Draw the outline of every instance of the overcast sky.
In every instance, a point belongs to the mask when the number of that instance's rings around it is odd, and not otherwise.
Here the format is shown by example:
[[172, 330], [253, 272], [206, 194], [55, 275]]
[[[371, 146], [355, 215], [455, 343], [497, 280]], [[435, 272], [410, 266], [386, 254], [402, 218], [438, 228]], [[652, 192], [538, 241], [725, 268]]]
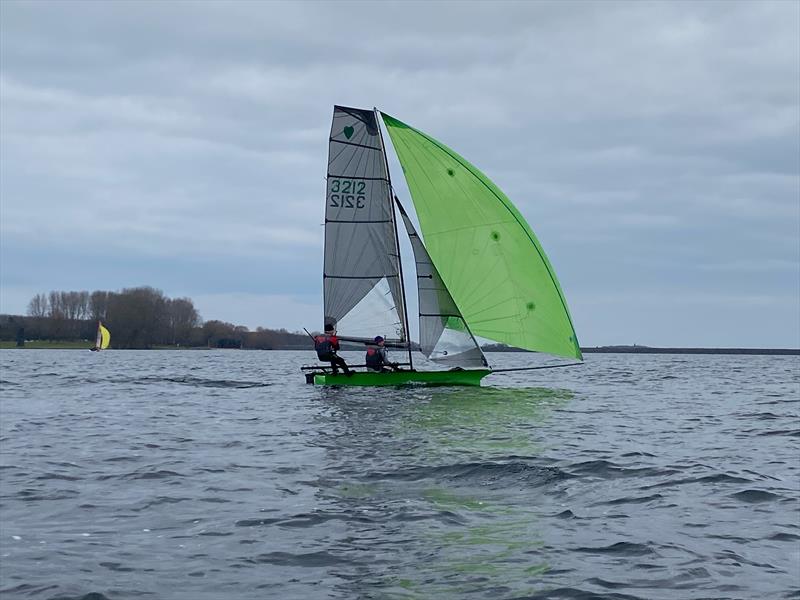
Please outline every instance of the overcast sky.
[[[333, 104], [379, 108], [441, 140], [479, 167], [507, 193], [532, 225], [558, 273], [582, 344], [800, 347], [800, 2], [478, 2], [406, 3], [20, 2], [0, 1], [0, 313], [24, 313], [32, 295], [50, 290], [89, 290], [151, 285], [171, 296], [191, 296], [204, 319], [294, 329], [321, 326], [321, 275], [327, 139]], [[399, 168], [393, 169], [399, 193], [406, 194]]]

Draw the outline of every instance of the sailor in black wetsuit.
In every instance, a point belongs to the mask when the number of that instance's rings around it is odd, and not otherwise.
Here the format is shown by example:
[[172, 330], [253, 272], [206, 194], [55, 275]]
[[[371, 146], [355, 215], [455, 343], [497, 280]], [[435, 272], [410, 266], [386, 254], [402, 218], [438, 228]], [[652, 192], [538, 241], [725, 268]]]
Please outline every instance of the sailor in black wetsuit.
[[326, 362], [330, 362], [334, 375], [339, 374], [337, 373], [340, 366], [348, 377], [354, 373], [349, 368], [343, 358], [339, 357], [336, 353], [340, 348], [335, 328], [332, 324], [325, 324], [325, 335], [319, 335], [314, 337], [315, 347], [319, 360]]
[[385, 366], [396, 368], [398, 365], [389, 361], [387, 351], [384, 345], [384, 339], [381, 335], [374, 338], [375, 346], [370, 346], [367, 350], [365, 360], [368, 371], [385, 373], [390, 371]]

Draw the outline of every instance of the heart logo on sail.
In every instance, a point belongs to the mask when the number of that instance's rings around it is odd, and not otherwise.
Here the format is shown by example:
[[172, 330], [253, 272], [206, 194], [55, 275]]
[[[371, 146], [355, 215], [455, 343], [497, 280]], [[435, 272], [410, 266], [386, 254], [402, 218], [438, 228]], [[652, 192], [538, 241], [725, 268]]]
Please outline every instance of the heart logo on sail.
[[351, 126], [345, 126], [343, 130], [345, 137], [349, 140], [352, 136], [354, 132], [354, 128]]

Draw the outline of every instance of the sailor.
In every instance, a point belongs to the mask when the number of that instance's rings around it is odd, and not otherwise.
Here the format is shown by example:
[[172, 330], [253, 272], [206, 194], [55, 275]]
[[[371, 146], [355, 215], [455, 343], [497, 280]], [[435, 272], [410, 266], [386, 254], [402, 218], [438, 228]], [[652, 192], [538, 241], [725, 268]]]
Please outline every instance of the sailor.
[[384, 338], [381, 336], [375, 336], [374, 341], [375, 345], [367, 348], [365, 361], [368, 371], [384, 373], [389, 371], [386, 366], [396, 368], [398, 365], [389, 361], [387, 350], [384, 345]]
[[330, 324], [325, 324], [325, 333], [314, 337], [315, 347], [319, 360], [326, 362], [330, 362], [334, 375], [338, 374], [339, 367], [343, 368], [346, 375], [350, 377], [353, 373], [349, 368], [343, 358], [339, 357], [336, 353], [340, 348], [338, 339], [336, 336], [336, 330], [334, 325]]

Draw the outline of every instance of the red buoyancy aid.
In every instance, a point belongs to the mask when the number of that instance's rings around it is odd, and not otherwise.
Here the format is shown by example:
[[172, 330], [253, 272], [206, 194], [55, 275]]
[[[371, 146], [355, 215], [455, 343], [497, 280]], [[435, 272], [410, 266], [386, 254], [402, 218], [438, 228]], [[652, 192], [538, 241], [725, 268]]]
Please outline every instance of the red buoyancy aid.
[[335, 336], [325, 334], [314, 337], [315, 345], [315, 349], [320, 359], [331, 355], [337, 350], [339, 346], [337, 337]]
[[367, 367], [379, 369], [384, 365], [384, 353], [378, 348], [373, 347], [369, 347], [366, 352], [365, 361]]

